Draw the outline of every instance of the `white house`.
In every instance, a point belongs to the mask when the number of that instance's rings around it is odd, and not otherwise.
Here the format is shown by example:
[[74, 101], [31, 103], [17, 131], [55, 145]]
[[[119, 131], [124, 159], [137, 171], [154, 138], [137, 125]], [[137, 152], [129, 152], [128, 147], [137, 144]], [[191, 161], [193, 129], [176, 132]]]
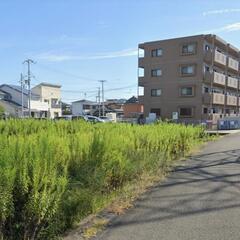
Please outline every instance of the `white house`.
[[92, 114], [98, 107], [98, 103], [92, 101], [86, 100], [81, 100], [73, 102], [72, 103], [72, 115], [77, 116], [81, 115]]
[[[60, 90], [61, 86], [44, 83], [42, 83], [34, 87], [31, 91], [31, 98], [30, 102], [31, 114], [32, 117], [43, 118], [53, 118], [56, 116], [61, 116], [61, 104], [60, 106], [61, 91]], [[0, 103], [4, 108], [6, 113], [18, 117], [23, 117], [29, 115], [29, 94], [27, 89], [23, 88], [23, 90], [20, 86], [4, 84], [0, 86], [0, 90], [3, 94], [0, 94]], [[23, 106], [23, 116], [22, 113], [22, 104]]]

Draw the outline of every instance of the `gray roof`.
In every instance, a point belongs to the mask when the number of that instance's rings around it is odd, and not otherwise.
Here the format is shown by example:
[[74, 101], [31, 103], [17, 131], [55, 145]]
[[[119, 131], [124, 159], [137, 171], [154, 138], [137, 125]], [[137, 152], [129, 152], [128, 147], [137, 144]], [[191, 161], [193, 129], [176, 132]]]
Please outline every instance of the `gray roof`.
[[[22, 92], [22, 90], [21, 86], [9, 84], [2, 84], [1, 86], [0, 84], [0, 88], [6, 86], [18, 92]], [[24, 95], [28, 95], [28, 90], [25, 88], [23, 88], [23, 93]], [[31, 96], [34, 97], [39, 98], [40, 96], [36, 94], [31, 93]]]
[[138, 98], [137, 98], [134, 96], [132, 97], [126, 101], [126, 104], [136, 103], [140, 102], [138, 100]]
[[99, 103], [88, 100], [83, 99], [81, 100], [80, 100], [72, 102], [73, 103], [83, 103], [89, 105], [99, 105], [97, 104]]

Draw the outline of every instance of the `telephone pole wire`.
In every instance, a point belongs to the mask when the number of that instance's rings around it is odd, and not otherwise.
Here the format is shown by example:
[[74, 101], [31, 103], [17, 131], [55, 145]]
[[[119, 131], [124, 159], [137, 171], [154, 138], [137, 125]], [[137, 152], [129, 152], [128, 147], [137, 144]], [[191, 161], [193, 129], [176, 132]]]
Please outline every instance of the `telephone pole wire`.
[[105, 114], [105, 110], [104, 107], [105, 109], [104, 104], [104, 82], [105, 84], [106, 80], [99, 80], [100, 83], [101, 81], [102, 87], [102, 116], [106, 115]]
[[28, 69], [27, 78], [26, 82], [28, 86], [28, 101], [29, 115], [29, 119], [31, 116], [31, 68], [30, 70], [31, 64], [32, 64], [36, 63], [31, 59], [28, 59], [24, 61], [23, 64], [27, 63]]

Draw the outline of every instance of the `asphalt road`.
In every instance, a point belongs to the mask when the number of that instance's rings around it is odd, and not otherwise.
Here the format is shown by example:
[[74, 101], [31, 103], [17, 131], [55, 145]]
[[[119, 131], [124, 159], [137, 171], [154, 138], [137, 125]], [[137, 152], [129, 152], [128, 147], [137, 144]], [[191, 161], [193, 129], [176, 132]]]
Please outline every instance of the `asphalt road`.
[[222, 138], [215, 142], [210, 143], [197, 154], [186, 161], [183, 166], [178, 167], [165, 181], [153, 188], [137, 201], [134, 208], [130, 209], [127, 213], [114, 219], [105, 230], [95, 239], [102, 240], [240, 240], [240, 134], [233, 134]]

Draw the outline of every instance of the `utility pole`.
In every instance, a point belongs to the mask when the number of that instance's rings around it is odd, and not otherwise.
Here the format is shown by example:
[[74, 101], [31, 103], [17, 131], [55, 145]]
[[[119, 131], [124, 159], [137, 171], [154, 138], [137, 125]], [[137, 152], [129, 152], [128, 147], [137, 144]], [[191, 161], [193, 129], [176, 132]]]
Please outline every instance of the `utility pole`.
[[100, 83], [101, 81], [102, 87], [102, 116], [106, 115], [105, 114], [104, 105], [104, 83], [107, 81], [105, 80], [99, 80]]
[[23, 119], [24, 115], [24, 109], [23, 98], [24, 94], [23, 96], [24, 82], [24, 78], [22, 72], [20, 76], [21, 91], [21, 116]]
[[29, 97], [28, 101], [29, 113], [29, 119], [31, 116], [31, 74], [30, 67], [32, 63], [33, 65], [34, 61], [30, 59], [28, 59], [24, 61], [23, 64], [27, 63], [28, 69], [27, 78], [26, 82], [28, 86], [28, 96], [29, 94], [28, 98]]
[[100, 105], [100, 87], [98, 87], [98, 114], [99, 118], [101, 114]]

